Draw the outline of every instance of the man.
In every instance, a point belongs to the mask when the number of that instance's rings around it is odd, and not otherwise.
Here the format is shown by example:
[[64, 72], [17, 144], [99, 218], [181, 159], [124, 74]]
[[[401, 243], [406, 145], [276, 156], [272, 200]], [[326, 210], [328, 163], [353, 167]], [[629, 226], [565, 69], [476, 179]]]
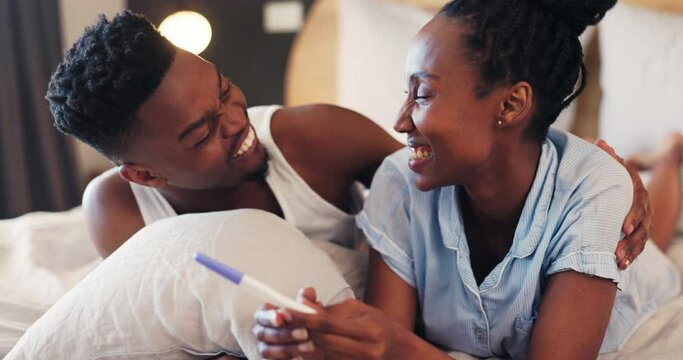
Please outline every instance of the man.
[[[47, 95], [57, 128], [93, 146], [118, 166], [118, 173], [109, 171], [93, 181], [84, 194], [84, 206], [88, 228], [99, 252], [106, 257], [146, 224], [161, 218], [179, 214], [247, 208], [259, 209], [279, 215], [302, 230], [309, 238], [328, 240], [347, 246], [352, 245], [347, 237], [354, 233], [352, 184], [358, 180], [367, 186], [383, 158], [402, 146], [371, 121], [352, 111], [329, 105], [314, 105], [285, 108], [262, 107], [248, 110], [244, 94], [212, 64], [172, 45], [143, 16], [125, 11], [108, 21], [103, 17], [85, 32], [68, 52], [51, 79]], [[617, 259], [623, 268], [642, 250], [650, 223], [647, 195], [636, 175], [634, 205], [624, 227], [628, 236], [617, 248]]]
[[[323, 207], [318, 216], [348, 217], [348, 225], [355, 227], [351, 215], [345, 214], [354, 211], [351, 194], [352, 184], [358, 180], [368, 186], [375, 170], [384, 157], [402, 146], [374, 123], [354, 112], [334, 106], [316, 105], [279, 109], [258, 109], [258, 124], [252, 124], [243, 92], [210, 63], [170, 44], [144, 17], [124, 11], [109, 22], [102, 18], [75, 44], [53, 76], [47, 95], [58, 128], [93, 146], [118, 165], [118, 174], [109, 172], [90, 183], [84, 197], [84, 206], [89, 230], [100, 253], [106, 257], [144, 225], [140, 206], [130, 186], [136, 184], [151, 189], [178, 214], [246, 208], [255, 208], [271, 212], [283, 217], [303, 215], [295, 206]], [[300, 197], [309, 196], [308, 204], [296, 204], [284, 198], [293, 195], [282, 182], [291, 182], [310, 189]], [[274, 173], [288, 172], [274, 185], [268, 183]], [[261, 139], [264, 132], [273, 138], [265, 146]], [[317, 219], [299, 219], [312, 222]]]

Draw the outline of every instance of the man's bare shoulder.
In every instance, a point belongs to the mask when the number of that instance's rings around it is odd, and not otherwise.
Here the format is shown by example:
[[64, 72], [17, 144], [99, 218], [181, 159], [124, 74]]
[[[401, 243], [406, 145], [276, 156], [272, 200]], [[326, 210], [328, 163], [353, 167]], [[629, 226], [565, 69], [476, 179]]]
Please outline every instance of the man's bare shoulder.
[[114, 251], [132, 235], [144, 226], [143, 220], [129, 183], [120, 177], [117, 171], [109, 170], [100, 175], [89, 183], [84, 193], [83, 204], [86, 222], [90, 235], [96, 247], [102, 256], [106, 257]]
[[284, 108], [276, 112], [271, 123], [273, 135], [280, 138], [311, 139], [325, 138], [335, 136], [329, 130], [336, 130], [342, 132], [335, 135], [358, 135], [357, 130], [368, 130], [378, 137], [387, 138], [392, 137], [371, 120], [363, 115], [349, 109], [329, 104], [311, 104]]
[[338, 176], [349, 176], [367, 183], [382, 159], [402, 146], [378, 125], [366, 117], [354, 111], [333, 105], [315, 104], [285, 108], [276, 112], [271, 122], [271, 132], [276, 143], [290, 163], [309, 164], [320, 170], [326, 170]]

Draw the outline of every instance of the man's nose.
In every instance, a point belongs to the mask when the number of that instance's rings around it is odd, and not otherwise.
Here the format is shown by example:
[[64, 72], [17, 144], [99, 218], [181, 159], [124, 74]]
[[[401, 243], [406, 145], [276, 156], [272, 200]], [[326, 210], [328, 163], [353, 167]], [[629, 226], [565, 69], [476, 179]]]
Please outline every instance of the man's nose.
[[222, 116], [220, 127], [220, 134], [222, 138], [226, 139], [231, 137], [238, 133], [244, 129], [246, 125], [246, 116], [242, 116], [238, 114], [236, 110], [234, 110]]

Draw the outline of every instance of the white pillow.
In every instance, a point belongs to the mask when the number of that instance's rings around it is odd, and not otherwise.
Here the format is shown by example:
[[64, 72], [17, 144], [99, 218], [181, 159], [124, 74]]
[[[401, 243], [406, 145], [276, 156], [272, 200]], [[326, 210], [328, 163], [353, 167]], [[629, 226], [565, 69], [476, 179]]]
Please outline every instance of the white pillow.
[[399, 140], [405, 141], [405, 136], [394, 131], [393, 125], [399, 110], [406, 96], [405, 61], [410, 44], [415, 34], [432, 18], [433, 14], [413, 6], [394, 4], [373, 0], [338, 0], [337, 4], [338, 8], [338, 26], [339, 32], [337, 58], [337, 100], [338, 104], [358, 112], [370, 118]]
[[[626, 4], [617, 4], [599, 25], [601, 65], [601, 86], [603, 90], [600, 119], [600, 135], [623, 157], [654, 150], [667, 135], [675, 131], [683, 131], [683, 112], [679, 109], [683, 95], [683, 14], [660, 12]], [[679, 216], [677, 227], [678, 231], [683, 231], [683, 211]]]
[[274, 215], [256, 210], [237, 210], [217, 213], [184, 215], [160, 221], [142, 229], [63, 297], [29, 329], [5, 359], [114, 359], [118, 358], [163, 359], [205, 358], [223, 351], [253, 359], [259, 358], [252, 332], [253, 314], [262, 302], [193, 261], [194, 252], [202, 252], [269, 284], [284, 294], [293, 297], [302, 286], [315, 286], [323, 303], [333, 303], [352, 296], [352, 292], [328, 256], [311, 243], [301, 232]]
[[601, 85], [603, 92], [600, 119], [600, 135], [608, 141], [620, 155], [626, 157], [635, 153], [652, 150], [666, 135], [673, 131], [683, 131], [683, 113], [680, 105], [683, 98], [683, 14], [665, 13], [620, 3], [610, 11], [599, 25], [601, 65]]

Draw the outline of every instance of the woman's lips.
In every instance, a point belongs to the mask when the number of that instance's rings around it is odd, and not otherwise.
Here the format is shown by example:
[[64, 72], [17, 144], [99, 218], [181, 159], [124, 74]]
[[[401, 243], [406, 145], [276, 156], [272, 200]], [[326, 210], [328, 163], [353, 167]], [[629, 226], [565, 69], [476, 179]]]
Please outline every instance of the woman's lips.
[[409, 146], [409, 159], [418, 161], [421, 160], [426, 160], [432, 157], [433, 153], [432, 147], [428, 146]]

